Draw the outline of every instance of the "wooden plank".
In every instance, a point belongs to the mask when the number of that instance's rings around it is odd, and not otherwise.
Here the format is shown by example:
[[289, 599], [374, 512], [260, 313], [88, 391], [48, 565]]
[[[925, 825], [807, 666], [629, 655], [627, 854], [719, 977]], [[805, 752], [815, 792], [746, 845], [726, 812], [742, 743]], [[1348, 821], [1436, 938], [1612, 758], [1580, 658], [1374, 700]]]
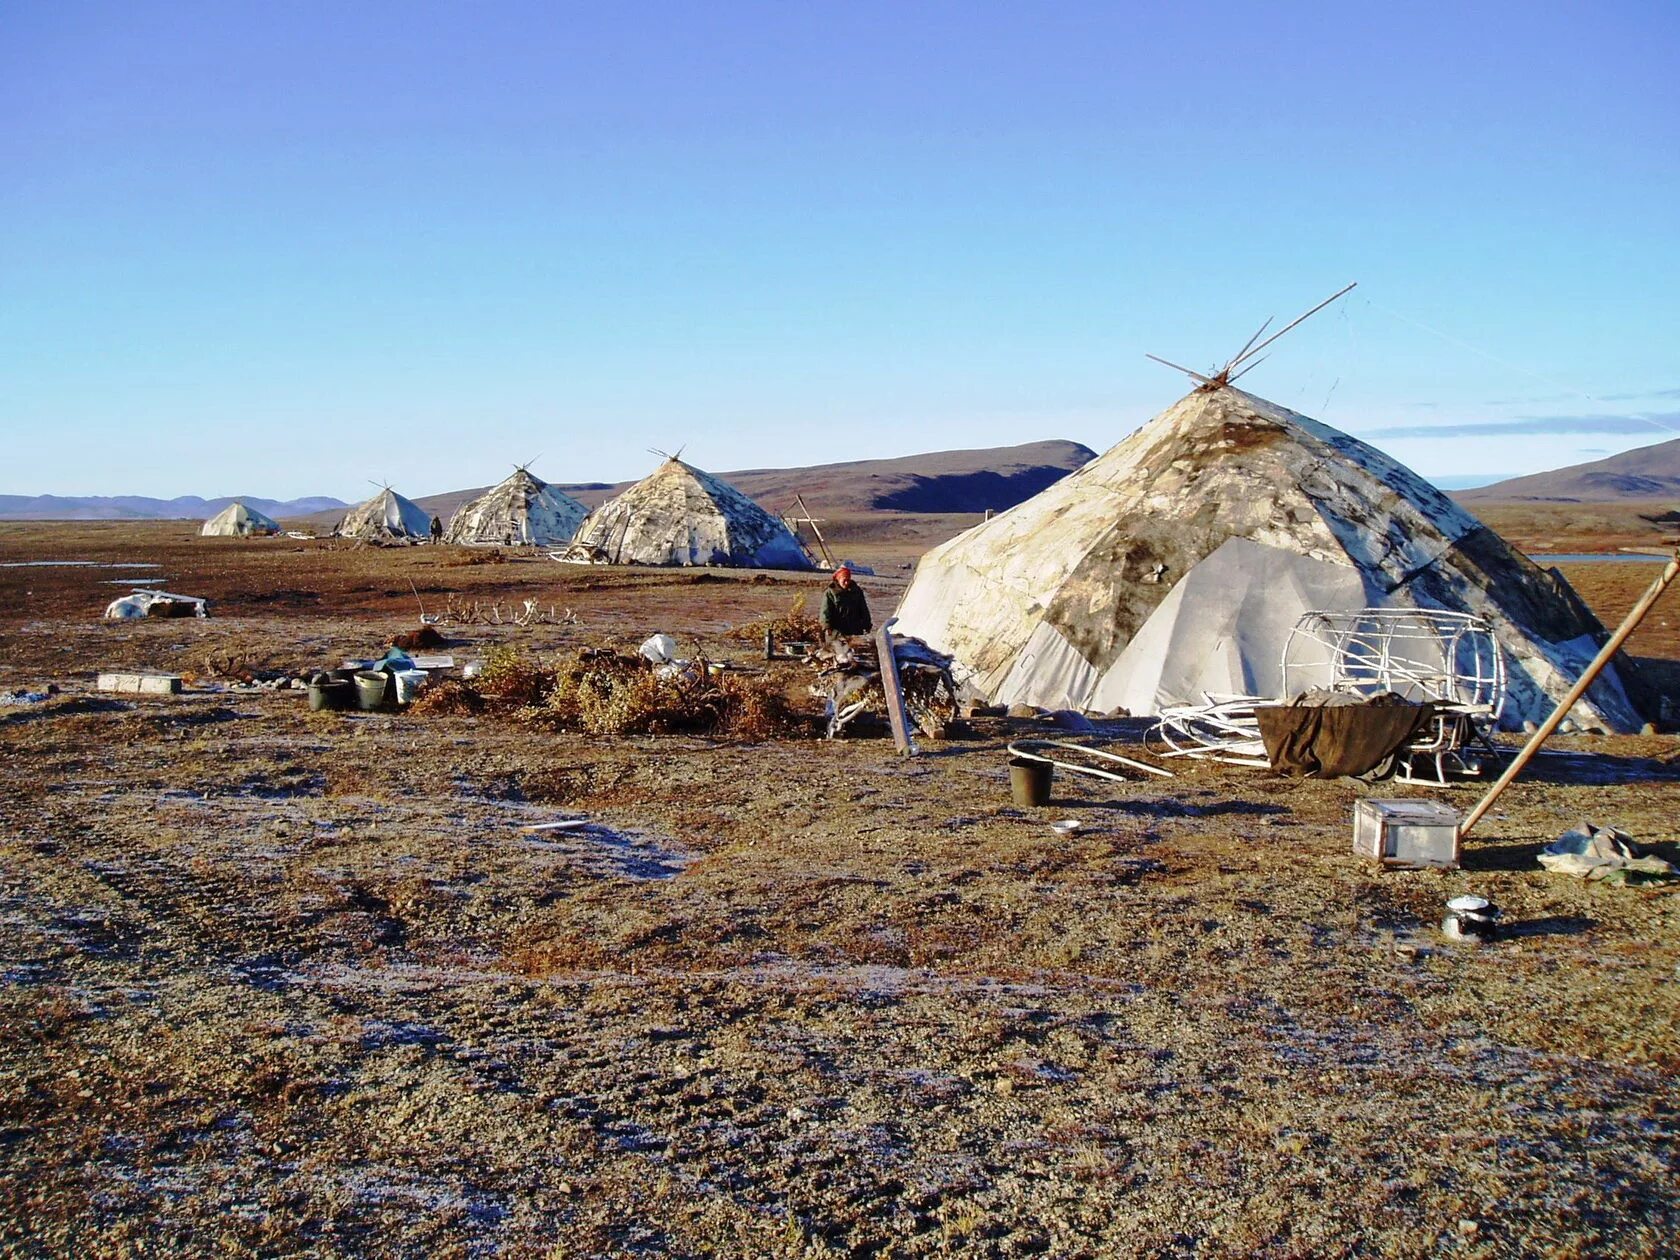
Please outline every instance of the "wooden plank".
[[895, 744], [902, 755], [913, 756], [917, 753], [904, 704], [902, 686], [892, 645], [890, 627], [896, 623], [896, 618], [889, 618], [880, 627], [876, 636], [882, 685], [890, 724]]
[[176, 694], [182, 691], [182, 678], [178, 675], [150, 672], [136, 672], [115, 671], [98, 674], [97, 689], [101, 691], [146, 694]]

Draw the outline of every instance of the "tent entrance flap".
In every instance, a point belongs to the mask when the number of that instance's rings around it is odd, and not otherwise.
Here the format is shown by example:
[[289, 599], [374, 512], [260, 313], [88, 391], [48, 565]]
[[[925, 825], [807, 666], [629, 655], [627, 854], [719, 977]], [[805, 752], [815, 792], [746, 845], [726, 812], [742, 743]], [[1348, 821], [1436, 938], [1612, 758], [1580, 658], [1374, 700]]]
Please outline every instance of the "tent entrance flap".
[[1122, 707], [1135, 714], [1155, 714], [1164, 707], [1202, 702], [1206, 695], [1276, 696], [1282, 693], [1281, 652], [1301, 614], [1316, 609], [1358, 609], [1366, 603], [1365, 585], [1356, 569], [1234, 537], [1201, 561], [1168, 594], [1096, 686], [1089, 707], [1104, 710]]

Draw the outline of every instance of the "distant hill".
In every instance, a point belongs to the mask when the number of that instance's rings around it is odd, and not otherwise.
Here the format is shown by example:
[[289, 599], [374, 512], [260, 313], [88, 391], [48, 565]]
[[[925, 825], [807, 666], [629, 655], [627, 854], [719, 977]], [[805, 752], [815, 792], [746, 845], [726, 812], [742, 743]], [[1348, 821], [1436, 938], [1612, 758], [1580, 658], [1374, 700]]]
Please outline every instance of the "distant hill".
[[1455, 497], [1467, 502], [1506, 500], [1537, 500], [1599, 502], [1625, 499], [1680, 498], [1680, 439], [1675, 439], [1598, 460], [1547, 472], [1523, 476], [1456, 493]]
[[195, 496], [184, 496], [166, 500], [141, 496], [40, 496], [0, 495], [0, 519], [118, 520], [123, 519], [208, 519], [237, 499], [252, 508], [274, 518], [293, 517], [344, 509], [347, 505], [332, 497], [313, 496], [287, 501], [277, 501], [254, 496], [228, 496], [206, 499]]
[[[936, 452], [889, 459], [854, 461], [789, 469], [749, 469], [717, 474], [774, 513], [792, 511], [797, 493], [817, 515], [891, 511], [923, 513], [973, 513], [1004, 510], [1034, 495], [1092, 459], [1096, 453], [1081, 444], [1059, 439], [1010, 447]], [[594, 507], [634, 483], [554, 483], [587, 506]], [[445, 519], [463, 504], [485, 491], [480, 487], [419, 498], [417, 504]]]
[[[797, 493], [818, 516], [879, 512], [970, 513], [1005, 509], [1025, 500], [1095, 457], [1091, 449], [1071, 441], [1053, 440], [1011, 447], [937, 452], [890, 459], [854, 461], [790, 469], [756, 469], [725, 472], [719, 475], [776, 514], [792, 511]], [[140, 496], [85, 497], [0, 495], [0, 519], [207, 519], [236, 498], [277, 520], [307, 520], [318, 526], [330, 527], [349, 505], [332, 497], [316, 496], [281, 502], [253, 496], [159, 499]], [[425, 496], [414, 501], [446, 521], [461, 505], [483, 493], [486, 486]], [[558, 486], [592, 508], [633, 483], [586, 482]]]

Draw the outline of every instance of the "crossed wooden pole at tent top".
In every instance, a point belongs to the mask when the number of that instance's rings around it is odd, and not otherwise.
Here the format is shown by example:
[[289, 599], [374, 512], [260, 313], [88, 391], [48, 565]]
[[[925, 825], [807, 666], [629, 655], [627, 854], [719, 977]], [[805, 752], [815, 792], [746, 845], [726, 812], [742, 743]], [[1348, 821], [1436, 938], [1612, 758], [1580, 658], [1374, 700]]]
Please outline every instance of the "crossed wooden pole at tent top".
[[1358, 282], [1353, 282], [1313, 307], [1264, 340], [1255, 344], [1272, 322], [1270, 316], [1236, 355], [1211, 374], [1204, 374], [1171, 362], [1153, 354], [1146, 354], [1147, 358], [1184, 373], [1196, 381], [1202, 390], [1210, 391], [1230, 385], [1264, 360], [1255, 356], [1294, 328], [1356, 287]]

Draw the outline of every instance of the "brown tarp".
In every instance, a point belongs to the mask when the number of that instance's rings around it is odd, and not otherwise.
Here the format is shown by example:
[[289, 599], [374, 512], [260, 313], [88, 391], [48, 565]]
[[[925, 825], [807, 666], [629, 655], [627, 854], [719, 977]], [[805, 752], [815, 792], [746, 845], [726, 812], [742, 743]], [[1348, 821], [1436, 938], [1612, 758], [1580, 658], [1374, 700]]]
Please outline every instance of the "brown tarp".
[[1432, 704], [1411, 702], [1387, 693], [1362, 702], [1331, 704], [1305, 702], [1256, 708], [1255, 713], [1270, 764], [1280, 774], [1324, 778], [1367, 774], [1410, 743], [1429, 723], [1434, 713]]

